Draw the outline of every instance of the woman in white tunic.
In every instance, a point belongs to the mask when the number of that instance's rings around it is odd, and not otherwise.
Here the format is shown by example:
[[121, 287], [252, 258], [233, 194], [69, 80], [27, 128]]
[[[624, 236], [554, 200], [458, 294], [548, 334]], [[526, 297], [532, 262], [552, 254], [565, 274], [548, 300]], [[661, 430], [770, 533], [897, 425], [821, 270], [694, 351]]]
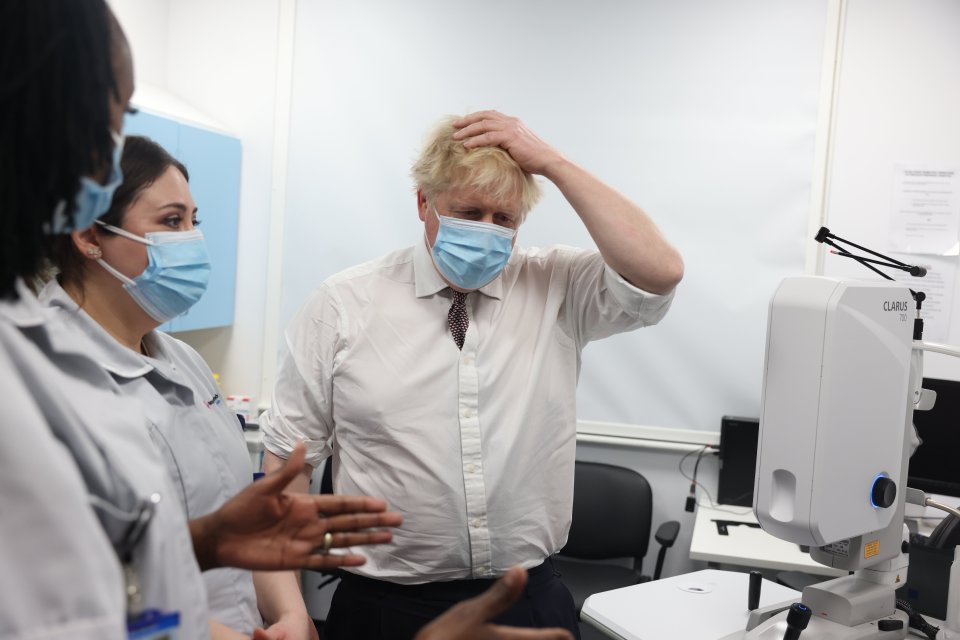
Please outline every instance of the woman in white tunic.
[[[122, 639], [147, 620], [177, 627], [174, 635], [182, 640], [208, 637], [207, 606], [199, 570], [229, 565], [263, 569], [320, 568], [342, 565], [344, 556], [312, 555], [312, 549], [386, 541], [388, 533], [352, 533], [359, 529], [396, 524], [381, 502], [367, 499], [300, 500], [280, 493], [299, 468], [258, 482], [213, 513], [187, 522], [161, 459], [149, 436], [142, 403], [124, 396], [115, 379], [88, 355], [96, 345], [41, 304], [27, 285], [34, 280], [57, 234], [87, 227], [106, 210], [120, 177], [118, 165], [123, 115], [133, 90], [132, 64], [126, 40], [103, 0], [8, 0], [0, 13], [0, 348], [0, 392], [6, 404], [0, 426], [0, 579], [0, 638]], [[166, 615], [150, 618], [148, 608]]]
[[[146, 137], [127, 137], [120, 165], [125, 180], [115, 191], [110, 209], [93, 227], [59, 238], [55, 254], [60, 273], [44, 287], [39, 299], [87, 336], [93, 346], [88, 354], [110, 373], [125, 395], [139, 399], [145, 407], [151, 437], [161, 452], [187, 518], [195, 518], [212, 512], [251, 482], [251, 468], [239, 418], [226, 407], [209, 367], [192, 347], [155, 329], [175, 312], [186, 310], [202, 293], [210, 267], [198, 226], [197, 209], [189, 189], [187, 168]], [[213, 638], [232, 638], [236, 630], [248, 636], [262, 624], [289, 640], [304, 640], [317, 637], [293, 573], [252, 572], [235, 569], [220, 569], [204, 573]], [[176, 256], [164, 252], [172, 248]]]

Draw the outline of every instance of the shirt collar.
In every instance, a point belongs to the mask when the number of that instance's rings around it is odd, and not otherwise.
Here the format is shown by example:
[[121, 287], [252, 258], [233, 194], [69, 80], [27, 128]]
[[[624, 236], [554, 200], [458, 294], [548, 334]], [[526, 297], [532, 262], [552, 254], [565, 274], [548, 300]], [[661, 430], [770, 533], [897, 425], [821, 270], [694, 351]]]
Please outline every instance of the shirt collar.
[[18, 300], [6, 299], [0, 299], [0, 316], [7, 318], [15, 327], [26, 328], [41, 326], [47, 323], [51, 316], [50, 312], [38, 301], [37, 297], [21, 278], [17, 278], [14, 285]]
[[155, 368], [146, 358], [122, 345], [99, 324], [82, 309], [76, 303], [55, 279], [51, 279], [40, 293], [39, 302], [70, 315], [80, 329], [90, 340], [92, 352], [86, 354], [110, 373], [123, 378], [132, 379], [144, 376]]
[[[438, 271], [434, 263], [425, 236], [422, 241], [415, 244], [414, 251], [414, 270], [416, 294], [418, 298], [431, 296], [449, 287]], [[498, 300], [502, 299], [503, 285], [503, 271], [494, 280], [477, 290], [487, 296]], [[509, 261], [513, 263], [513, 255]]]

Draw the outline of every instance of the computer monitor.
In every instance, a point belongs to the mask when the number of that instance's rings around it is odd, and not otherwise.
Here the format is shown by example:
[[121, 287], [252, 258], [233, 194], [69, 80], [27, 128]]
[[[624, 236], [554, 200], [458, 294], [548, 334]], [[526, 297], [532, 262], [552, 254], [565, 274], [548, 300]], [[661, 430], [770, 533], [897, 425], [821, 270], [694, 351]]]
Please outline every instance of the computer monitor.
[[759, 420], [755, 418], [746, 418], [723, 416], [721, 423], [719, 475], [717, 498], [717, 503], [731, 506], [752, 507], [759, 432]]
[[914, 411], [913, 420], [922, 443], [909, 460], [908, 486], [929, 493], [960, 497], [960, 475], [957, 471], [956, 456], [960, 448], [960, 381], [924, 378], [922, 387], [937, 392], [935, 406], [929, 411]]

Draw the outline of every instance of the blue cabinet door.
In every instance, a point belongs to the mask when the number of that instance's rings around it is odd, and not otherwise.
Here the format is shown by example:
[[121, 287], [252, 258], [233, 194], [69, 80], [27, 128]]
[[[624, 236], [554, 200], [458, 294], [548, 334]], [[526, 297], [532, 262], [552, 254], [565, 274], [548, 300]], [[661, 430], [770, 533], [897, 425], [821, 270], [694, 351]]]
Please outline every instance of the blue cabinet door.
[[187, 313], [161, 326], [160, 330], [171, 332], [228, 326], [233, 322], [236, 276], [241, 149], [239, 138], [179, 122], [170, 118], [141, 111], [126, 117], [125, 130], [126, 135], [142, 135], [150, 138], [162, 146], [186, 166], [190, 175], [190, 190], [198, 209], [198, 215], [211, 259], [212, 269], [208, 288], [202, 299]]
[[239, 139], [188, 125], [181, 125], [179, 140], [180, 160], [188, 167], [192, 195], [198, 207], [198, 216], [210, 256], [212, 268], [208, 289], [201, 300], [186, 314], [171, 321], [169, 330], [174, 331], [227, 326], [233, 324], [237, 255], [239, 194], [241, 152]]

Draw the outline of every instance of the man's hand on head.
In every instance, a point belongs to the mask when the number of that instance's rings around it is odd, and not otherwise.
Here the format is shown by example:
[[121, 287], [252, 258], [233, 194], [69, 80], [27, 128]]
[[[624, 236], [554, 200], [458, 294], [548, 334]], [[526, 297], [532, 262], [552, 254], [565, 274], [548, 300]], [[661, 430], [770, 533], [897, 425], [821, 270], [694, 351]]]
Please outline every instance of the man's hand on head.
[[462, 141], [467, 149], [488, 146], [498, 146], [506, 150], [522, 169], [530, 173], [551, 177], [551, 171], [566, 161], [563, 155], [542, 140], [519, 119], [492, 110], [470, 113], [452, 124], [458, 129], [453, 135], [453, 139]]

